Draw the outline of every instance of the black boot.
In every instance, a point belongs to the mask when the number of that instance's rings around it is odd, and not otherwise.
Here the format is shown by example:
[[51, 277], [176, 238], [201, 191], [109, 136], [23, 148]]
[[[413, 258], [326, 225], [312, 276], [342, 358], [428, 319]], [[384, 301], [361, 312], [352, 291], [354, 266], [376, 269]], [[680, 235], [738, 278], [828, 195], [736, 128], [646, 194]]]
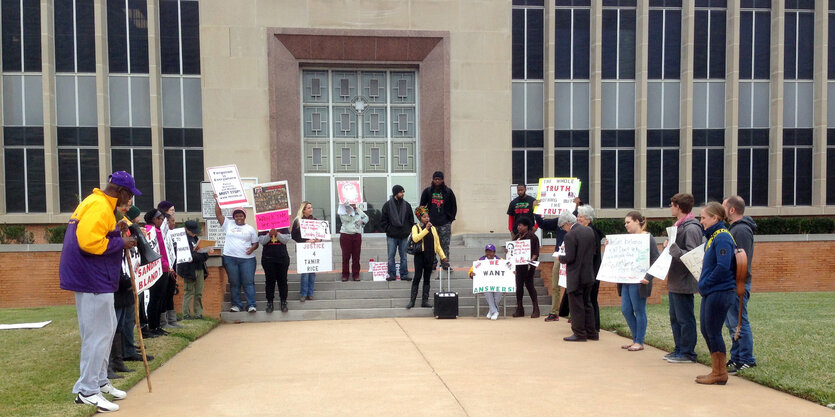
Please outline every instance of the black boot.
[[135, 371], [126, 367], [123, 361], [123, 352], [122, 345], [123, 341], [121, 332], [116, 332], [114, 338], [111, 349], [110, 362], [109, 361], [110, 366], [114, 371], [123, 372], [133, 372]]
[[414, 281], [411, 287], [410, 300], [411, 301], [407, 304], [406, 309], [410, 309], [414, 307], [418, 291], [417, 285], [419, 281]]
[[285, 301], [281, 301], [280, 304], [280, 308], [281, 312], [288, 312], [287, 302]]
[[432, 306], [428, 301], [430, 289], [428, 282], [424, 282], [424, 284], [422, 294], [422, 300], [421, 307], [426, 308], [432, 308]]
[[273, 301], [269, 301], [267, 302], [266, 313], [272, 313], [274, 310], [274, 305]]

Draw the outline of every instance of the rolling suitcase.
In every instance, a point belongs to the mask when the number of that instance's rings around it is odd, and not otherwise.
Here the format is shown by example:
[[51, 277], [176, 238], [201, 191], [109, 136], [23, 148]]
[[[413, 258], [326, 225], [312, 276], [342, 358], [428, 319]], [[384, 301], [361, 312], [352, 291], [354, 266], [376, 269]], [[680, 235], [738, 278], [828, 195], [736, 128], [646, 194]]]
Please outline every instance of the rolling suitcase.
[[457, 318], [459, 309], [458, 308], [459, 304], [458, 293], [451, 291], [451, 270], [446, 270], [448, 277], [447, 276], [448, 287], [446, 292], [443, 291], [443, 276], [444, 268], [440, 268], [439, 279], [439, 292], [434, 293], [434, 315], [439, 319], [453, 319]]

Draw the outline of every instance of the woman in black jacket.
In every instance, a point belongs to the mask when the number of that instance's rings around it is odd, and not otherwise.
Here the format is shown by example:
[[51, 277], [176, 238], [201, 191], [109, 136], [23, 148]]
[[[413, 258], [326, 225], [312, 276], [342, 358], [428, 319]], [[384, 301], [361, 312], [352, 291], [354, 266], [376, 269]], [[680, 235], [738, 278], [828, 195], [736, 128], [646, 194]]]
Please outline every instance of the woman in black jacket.
[[278, 284], [280, 300], [280, 312], [288, 312], [287, 303], [288, 291], [287, 276], [290, 260], [286, 245], [292, 238], [290, 232], [286, 227], [280, 230], [272, 229], [267, 232], [259, 232], [258, 241], [263, 247], [261, 259], [261, 263], [265, 273], [266, 281], [265, 287], [267, 302], [266, 312], [271, 314], [274, 310], [275, 285]]

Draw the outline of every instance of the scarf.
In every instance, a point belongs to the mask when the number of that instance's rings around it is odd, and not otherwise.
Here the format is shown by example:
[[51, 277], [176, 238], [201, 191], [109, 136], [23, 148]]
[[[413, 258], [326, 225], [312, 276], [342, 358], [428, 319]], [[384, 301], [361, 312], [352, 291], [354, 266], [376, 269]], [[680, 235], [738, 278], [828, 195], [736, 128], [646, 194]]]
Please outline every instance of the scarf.
[[391, 225], [398, 228], [404, 226], [403, 220], [407, 214], [406, 205], [402, 199], [398, 201], [392, 196], [389, 201], [391, 203], [389, 206], [390, 215], [390, 219]]
[[676, 221], [674, 225], [677, 227], [678, 227], [684, 222], [690, 219], [694, 219], [695, 217], [695, 215], [691, 212], [692, 213], [688, 213], [687, 215]]

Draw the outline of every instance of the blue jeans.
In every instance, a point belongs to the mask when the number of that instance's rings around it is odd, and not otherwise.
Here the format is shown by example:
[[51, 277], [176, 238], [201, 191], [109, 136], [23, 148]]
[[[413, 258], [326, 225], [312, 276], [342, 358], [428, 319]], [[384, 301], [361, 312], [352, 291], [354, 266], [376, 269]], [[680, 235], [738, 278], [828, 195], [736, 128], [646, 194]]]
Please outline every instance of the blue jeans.
[[742, 319], [742, 323], [738, 340], [734, 341], [733, 338], [739, 319], [739, 300], [738, 296], [734, 296], [724, 324], [728, 327], [732, 342], [730, 354], [730, 360], [740, 364], [757, 364], [753, 352], [753, 337], [747, 313], [747, 304], [750, 297], [750, 283], [745, 285], [745, 294], [743, 298]]
[[395, 267], [395, 256], [397, 251], [399, 250], [400, 256], [400, 279], [408, 277], [408, 268], [407, 255], [406, 251], [408, 246], [408, 237], [400, 239], [390, 237], [386, 237], [387, 244], [388, 272], [390, 278], [395, 278], [396, 274]]
[[726, 348], [722, 334], [722, 328], [732, 303], [735, 296], [735, 290], [730, 290], [714, 292], [702, 297], [700, 312], [700, 321], [701, 331], [710, 353], [726, 353]]
[[247, 303], [247, 308], [256, 306], [255, 295], [254, 277], [256, 266], [256, 258], [241, 258], [223, 255], [222, 257], [223, 265], [226, 270], [228, 276], [231, 289], [231, 297], [232, 305], [242, 309], [241, 294], [241, 285], [243, 287]]
[[646, 298], [641, 297], [639, 293], [640, 284], [623, 284], [621, 292], [622, 301], [621, 310], [626, 320], [632, 334], [634, 343], [643, 345], [647, 327]]
[[697, 340], [697, 330], [694, 309], [694, 294], [669, 293], [669, 312], [671, 325], [675, 346], [674, 354], [685, 356], [692, 359], [696, 359], [695, 347]]
[[122, 337], [121, 341], [122, 345], [122, 353], [123, 357], [127, 357], [136, 356], [137, 354], [134, 343], [134, 329], [136, 325], [135, 320], [135, 313], [133, 305], [129, 305], [131, 306], [115, 308], [115, 312], [117, 319], [117, 327], [116, 331], [121, 333]]
[[309, 296], [313, 297], [314, 291], [315, 279], [316, 273], [301, 273], [300, 276], [300, 297]]

